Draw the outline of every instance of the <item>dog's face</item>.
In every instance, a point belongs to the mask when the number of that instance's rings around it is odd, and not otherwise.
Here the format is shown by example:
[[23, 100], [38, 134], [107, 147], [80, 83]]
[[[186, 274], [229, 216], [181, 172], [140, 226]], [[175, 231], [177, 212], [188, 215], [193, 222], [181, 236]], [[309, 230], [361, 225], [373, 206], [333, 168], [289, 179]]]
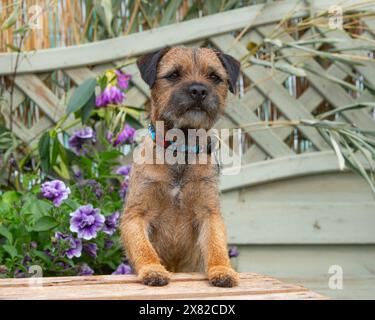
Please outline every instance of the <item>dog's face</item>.
[[151, 112], [151, 122], [164, 121], [168, 128], [199, 128], [210, 129], [217, 120], [219, 115], [223, 113], [225, 108], [228, 89], [234, 93], [235, 85], [240, 69], [240, 63], [230, 56], [205, 48], [174, 47], [165, 49], [149, 54], [138, 59], [137, 64], [143, 79], [151, 88], [152, 107]]

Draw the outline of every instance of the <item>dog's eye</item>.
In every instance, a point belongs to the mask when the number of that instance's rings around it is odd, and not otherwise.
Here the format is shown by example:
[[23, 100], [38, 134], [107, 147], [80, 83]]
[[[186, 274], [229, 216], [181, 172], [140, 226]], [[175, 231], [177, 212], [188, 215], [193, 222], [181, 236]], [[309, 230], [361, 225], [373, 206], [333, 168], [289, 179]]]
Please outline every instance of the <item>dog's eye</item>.
[[171, 81], [175, 81], [179, 79], [180, 78], [180, 74], [179, 71], [175, 70], [177, 71], [174, 71], [171, 73], [165, 76], [166, 79]]
[[210, 80], [211, 80], [215, 83], [220, 83], [222, 81], [221, 77], [217, 75], [217, 74], [213, 72], [213, 74], [212, 72], [209, 76]]

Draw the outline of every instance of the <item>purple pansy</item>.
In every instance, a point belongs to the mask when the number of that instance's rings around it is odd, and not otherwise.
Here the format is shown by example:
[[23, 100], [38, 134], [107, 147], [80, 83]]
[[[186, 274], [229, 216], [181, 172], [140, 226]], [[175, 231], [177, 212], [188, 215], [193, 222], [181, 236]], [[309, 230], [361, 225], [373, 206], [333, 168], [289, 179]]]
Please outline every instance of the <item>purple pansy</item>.
[[229, 257], [232, 258], [237, 257], [239, 256], [239, 252], [237, 247], [235, 246], [231, 246], [228, 251]]
[[129, 82], [131, 79], [131, 75], [129, 74], [124, 73], [120, 70], [118, 68], [115, 72], [117, 76], [117, 83], [120, 88], [125, 90], [128, 89], [129, 83]]
[[125, 176], [129, 175], [131, 169], [131, 165], [126, 165], [122, 166], [121, 165], [118, 169], [117, 167], [116, 174], [117, 174]]
[[58, 180], [54, 180], [52, 181], [48, 181], [42, 184], [41, 189], [42, 194], [45, 198], [50, 200], [53, 201], [54, 205], [57, 207], [59, 207], [63, 201], [63, 200], [67, 199], [70, 193], [70, 188], [65, 185], [62, 181]]
[[115, 86], [109, 86], [104, 89], [100, 94], [100, 95], [96, 97], [96, 106], [99, 107], [103, 107], [109, 104], [121, 104], [123, 101], [125, 97], [124, 93], [118, 88]]
[[82, 238], [88, 240], [95, 238], [97, 236], [97, 232], [102, 228], [104, 224], [105, 218], [101, 213], [100, 215], [100, 209], [94, 207], [90, 204], [83, 206], [79, 207], [76, 211], [71, 213], [70, 226], [70, 231], [78, 233], [78, 238]]
[[125, 263], [121, 263], [117, 268], [112, 274], [114, 275], [118, 275], [131, 274], [132, 272], [132, 270], [129, 264]]
[[81, 155], [86, 153], [86, 151], [83, 147], [84, 144], [91, 141], [95, 142], [95, 133], [91, 127], [85, 127], [80, 130], [76, 132], [69, 138], [68, 142], [69, 146], [73, 151], [76, 155]]
[[69, 248], [64, 251], [63, 253], [67, 258], [71, 259], [74, 257], [80, 257], [82, 252], [82, 241], [79, 239], [74, 238], [72, 235], [67, 235], [60, 232], [56, 232], [55, 235], [55, 239], [57, 240], [61, 240], [68, 244]]
[[83, 249], [85, 253], [86, 253], [91, 257], [95, 259], [97, 256], [98, 247], [96, 243], [84, 243], [83, 245]]
[[113, 214], [106, 217], [103, 229], [103, 232], [109, 235], [112, 235], [116, 230], [118, 225], [118, 221], [120, 216], [120, 213], [117, 211], [113, 213]]
[[81, 276], [85, 276], [92, 275], [94, 274], [94, 270], [91, 268], [86, 264], [83, 264], [79, 266], [78, 271], [78, 275]]

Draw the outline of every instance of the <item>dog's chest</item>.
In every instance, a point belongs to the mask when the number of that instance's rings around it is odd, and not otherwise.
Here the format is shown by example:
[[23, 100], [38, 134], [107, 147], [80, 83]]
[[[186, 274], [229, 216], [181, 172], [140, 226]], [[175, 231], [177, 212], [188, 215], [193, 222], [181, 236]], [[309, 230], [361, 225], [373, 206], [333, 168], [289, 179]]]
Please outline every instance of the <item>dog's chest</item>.
[[170, 183], [168, 190], [170, 196], [172, 204], [178, 209], [182, 209], [184, 202], [184, 194], [186, 196], [189, 191], [188, 188], [185, 188], [191, 178], [189, 178], [189, 168], [185, 165], [176, 164], [169, 167]]

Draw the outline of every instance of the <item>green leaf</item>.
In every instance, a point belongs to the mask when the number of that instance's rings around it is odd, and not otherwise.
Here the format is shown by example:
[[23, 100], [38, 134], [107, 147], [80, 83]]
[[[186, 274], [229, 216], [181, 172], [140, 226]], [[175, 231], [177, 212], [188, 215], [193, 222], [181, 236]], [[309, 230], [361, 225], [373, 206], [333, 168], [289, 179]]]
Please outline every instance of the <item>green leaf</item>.
[[81, 116], [82, 124], [85, 124], [90, 117], [91, 113], [95, 106], [95, 94], [92, 94], [92, 95], [84, 106], [81, 110]]
[[140, 129], [144, 127], [143, 126], [140, 121], [133, 116], [128, 113], [126, 115], [126, 123], [127, 123], [131, 126], [136, 129]]
[[103, 160], [110, 160], [117, 159], [118, 157], [123, 155], [120, 151], [116, 150], [112, 150], [110, 151], [106, 151], [99, 154], [100, 158]]
[[96, 79], [94, 78], [89, 78], [76, 88], [73, 93], [68, 103], [67, 110], [67, 115], [68, 115], [81, 109], [89, 100], [95, 92], [96, 83]]
[[1, 235], [7, 239], [10, 243], [13, 243], [13, 237], [10, 231], [4, 226], [0, 226], [0, 235]]
[[41, 164], [42, 170], [46, 172], [49, 171], [50, 167], [50, 137], [48, 132], [45, 132], [41, 137], [38, 143], [38, 148]]
[[21, 195], [19, 192], [13, 191], [7, 191], [1, 196], [1, 200], [5, 203], [12, 206], [16, 203], [21, 199]]
[[180, 5], [182, 0], [170, 0], [170, 1], [166, 3], [166, 6], [162, 16], [162, 18], [159, 25], [162, 26], [163, 26], [175, 21], [176, 13], [177, 10]]
[[52, 147], [51, 163], [51, 167], [52, 166], [56, 165], [57, 158], [59, 154], [59, 145], [60, 143], [57, 137], [53, 138], [55, 139], [51, 139]]
[[41, 232], [42, 231], [47, 231], [52, 229], [58, 226], [60, 224], [52, 217], [48, 216], [44, 216], [39, 219], [36, 222], [33, 228], [33, 231]]
[[46, 201], [38, 199], [33, 195], [29, 195], [26, 199], [25, 203], [22, 208], [21, 210], [21, 214], [31, 214], [34, 218], [35, 220], [39, 219], [42, 215], [47, 215], [52, 208], [52, 204], [51, 204]]
[[2, 246], [5, 251], [12, 257], [10, 258], [15, 258], [18, 254], [17, 249], [12, 245], [4, 245]]
[[71, 199], [67, 199], [63, 202], [73, 211], [74, 211], [81, 205], [76, 201]]
[[6, 30], [10, 28], [14, 25], [16, 24], [19, 11], [19, 3], [16, 2], [14, 8], [13, 12], [11, 13], [1, 26], [0, 29], [0, 31], [2, 31]]
[[44, 262], [45, 262], [48, 267], [51, 266], [52, 263], [50, 257], [49, 259], [48, 255], [41, 251], [34, 250], [34, 255], [38, 257]]

